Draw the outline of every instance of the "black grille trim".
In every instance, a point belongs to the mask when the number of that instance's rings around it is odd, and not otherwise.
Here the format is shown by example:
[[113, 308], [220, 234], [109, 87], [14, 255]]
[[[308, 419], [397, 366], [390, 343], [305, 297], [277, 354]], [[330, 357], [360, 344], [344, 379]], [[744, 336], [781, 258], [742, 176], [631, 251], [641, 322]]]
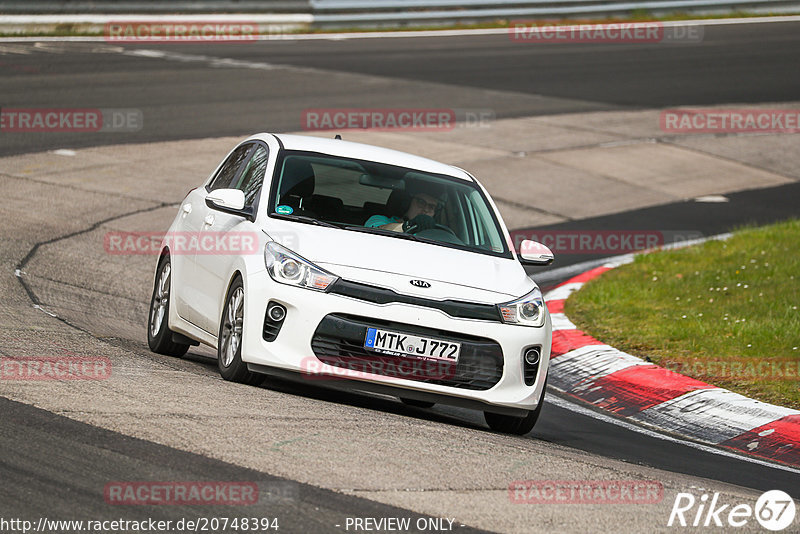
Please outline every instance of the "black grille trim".
[[452, 317], [502, 322], [500, 313], [495, 305], [487, 304], [480, 304], [454, 300], [445, 300], [441, 301], [401, 294], [391, 289], [383, 288], [362, 283], [339, 279], [329, 288], [329, 293], [336, 294], [379, 304], [397, 303], [408, 304], [440, 310]]
[[271, 342], [275, 340], [281, 328], [281, 324], [276, 324], [270, 320], [268, 316], [265, 316], [262, 335], [264, 340], [268, 342]]
[[[498, 343], [490, 339], [389, 321], [341, 314], [329, 314], [320, 322], [310, 343], [316, 358], [326, 364], [351, 370], [471, 390], [488, 390], [497, 384], [502, 377], [504, 364], [502, 350]], [[437, 338], [461, 343], [461, 353], [457, 364], [442, 362], [429, 362], [412, 358], [379, 354], [365, 349], [363, 345], [368, 327], [378, 327], [406, 333]]]

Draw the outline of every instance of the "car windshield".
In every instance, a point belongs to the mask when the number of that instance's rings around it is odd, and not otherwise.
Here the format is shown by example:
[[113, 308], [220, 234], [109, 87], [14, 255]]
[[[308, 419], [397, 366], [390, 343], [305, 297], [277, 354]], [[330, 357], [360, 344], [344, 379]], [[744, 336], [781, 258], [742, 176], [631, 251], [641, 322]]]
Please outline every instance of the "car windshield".
[[368, 232], [393, 237], [412, 238], [422, 241], [510, 258], [510, 253], [493, 210], [482, 191], [475, 183], [444, 175], [428, 173], [412, 169], [375, 162], [300, 151], [285, 151], [277, 164], [270, 199], [270, 216], [292, 218], [305, 223], [318, 221], [350, 231]]

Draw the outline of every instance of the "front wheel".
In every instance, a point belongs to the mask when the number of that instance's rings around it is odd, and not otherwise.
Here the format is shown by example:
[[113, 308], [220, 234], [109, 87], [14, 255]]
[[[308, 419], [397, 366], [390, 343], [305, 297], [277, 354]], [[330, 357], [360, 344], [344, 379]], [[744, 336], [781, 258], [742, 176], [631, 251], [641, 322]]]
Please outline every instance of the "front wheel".
[[249, 385], [257, 385], [264, 381], [264, 375], [250, 372], [241, 358], [241, 350], [243, 335], [244, 312], [245, 296], [241, 278], [237, 277], [231, 286], [226, 297], [226, 302], [220, 323], [218, 339], [218, 366], [221, 376], [226, 380]]
[[164, 255], [159, 262], [152, 296], [148, 321], [148, 344], [151, 350], [156, 353], [179, 357], [187, 352], [190, 345], [172, 342], [173, 332], [168, 328], [168, 323], [171, 289], [171, 265], [169, 256]]
[[521, 417], [498, 414], [486, 411], [484, 413], [484, 417], [487, 424], [493, 431], [510, 434], [521, 435], [526, 434], [532, 430], [536, 423], [543, 407], [546, 387], [546, 381], [537, 407], [526, 415]]

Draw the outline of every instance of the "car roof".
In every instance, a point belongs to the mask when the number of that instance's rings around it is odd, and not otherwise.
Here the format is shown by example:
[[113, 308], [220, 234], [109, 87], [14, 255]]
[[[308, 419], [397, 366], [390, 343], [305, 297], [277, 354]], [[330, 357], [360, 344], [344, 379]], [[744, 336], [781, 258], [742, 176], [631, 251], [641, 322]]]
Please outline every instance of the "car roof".
[[[458, 178], [466, 181], [475, 182], [474, 178], [462, 169], [433, 160], [403, 152], [371, 145], [341, 140], [311, 136], [286, 134], [271, 134], [281, 142], [285, 149], [316, 152], [342, 157], [361, 159], [394, 165], [437, 174], [442, 174]], [[261, 139], [261, 136], [270, 134], [260, 134], [252, 137]]]

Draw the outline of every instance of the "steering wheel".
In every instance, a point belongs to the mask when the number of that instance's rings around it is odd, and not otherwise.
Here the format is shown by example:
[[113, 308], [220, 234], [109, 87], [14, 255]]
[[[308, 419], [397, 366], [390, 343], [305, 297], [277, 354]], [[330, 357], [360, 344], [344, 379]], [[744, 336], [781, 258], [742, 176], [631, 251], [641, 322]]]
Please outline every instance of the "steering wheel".
[[420, 230], [419, 227], [413, 227], [405, 232], [412, 235], [422, 232], [438, 229], [445, 231], [451, 234], [455, 237], [457, 236], [454, 231], [448, 227], [444, 225], [440, 224], [435, 224], [434, 228], [427, 228], [423, 230]]
[[459, 245], [464, 245], [463, 241], [457, 237], [453, 230], [443, 225], [438, 224], [433, 228], [431, 228], [417, 232], [415, 232], [419, 237], [445, 243], [449, 243]]
[[452, 236], [457, 237], [454, 231], [450, 228], [444, 225], [440, 224], [436, 224], [435, 229], [440, 229], [446, 231], [452, 235]]

